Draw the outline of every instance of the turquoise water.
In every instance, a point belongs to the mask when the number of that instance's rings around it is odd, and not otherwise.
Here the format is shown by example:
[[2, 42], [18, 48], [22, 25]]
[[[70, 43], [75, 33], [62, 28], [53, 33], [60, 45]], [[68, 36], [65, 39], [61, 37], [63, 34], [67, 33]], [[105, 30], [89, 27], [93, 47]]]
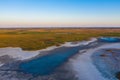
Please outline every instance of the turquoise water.
[[108, 37], [102, 37], [104, 38], [100, 38], [97, 40], [104, 42], [120, 42], [120, 38]]
[[39, 75], [48, 75], [53, 72], [54, 72], [54, 70], [62, 64], [67, 60], [68, 60], [68, 58], [77, 53], [78, 53], [78, 52], [80, 49], [80, 47], [74, 47], [68, 48], [64, 47], [59, 49], [54, 50], [49, 53], [47, 54], [49, 55], [45, 55], [45, 56], [30, 60], [31, 61], [21, 63], [20, 66], [20, 70], [25, 73], [31, 74], [36, 76]]

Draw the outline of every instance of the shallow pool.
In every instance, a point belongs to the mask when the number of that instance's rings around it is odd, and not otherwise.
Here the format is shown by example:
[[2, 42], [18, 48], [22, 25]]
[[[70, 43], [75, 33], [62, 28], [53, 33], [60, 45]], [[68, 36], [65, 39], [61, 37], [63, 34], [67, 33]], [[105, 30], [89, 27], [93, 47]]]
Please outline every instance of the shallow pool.
[[20, 71], [24, 72], [25, 73], [31, 74], [36, 76], [39, 75], [47, 75], [53, 72], [54, 72], [54, 70], [62, 64], [67, 60], [68, 60], [68, 58], [77, 53], [78, 53], [78, 52], [80, 49], [80, 47], [72, 47], [68, 48], [66, 47], [62, 47], [64, 48], [56, 49], [48, 53], [48, 55], [45, 55], [45, 56], [30, 60], [31, 61], [21, 63], [20, 66]]
[[97, 39], [102, 42], [120, 42], [120, 38], [110, 37], [104, 37]]

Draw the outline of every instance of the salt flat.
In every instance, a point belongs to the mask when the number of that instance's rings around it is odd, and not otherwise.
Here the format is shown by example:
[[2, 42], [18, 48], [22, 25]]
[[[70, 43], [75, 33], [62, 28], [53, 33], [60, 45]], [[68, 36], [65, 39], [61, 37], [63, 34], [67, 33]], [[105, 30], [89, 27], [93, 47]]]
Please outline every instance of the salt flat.
[[78, 56], [74, 59], [72, 59], [70, 60], [74, 70], [76, 71], [76, 75], [79, 79], [80, 80], [110, 80], [108, 79], [103, 77], [101, 73], [97, 70], [94, 64], [93, 64], [91, 56], [92, 56], [94, 52], [100, 49], [113, 48], [120, 49], [120, 43], [114, 43], [112, 44], [102, 45], [102, 46], [90, 49], [89, 49], [81, 55]]
[[[14, 79], [17, 80], [29, 79], [34, 80], [49, 80], [47, 79], [56, 80], [60, 80], [62, 78], [63, 80], [63, 76], [60, 76], [58, 75], [63, 75], [64, 71], [65, 72], [69, 73], [67, 74], [64, 74], [64, 76], [67, 76], [66, 79], [70, 79], [70, 76], [72, 75], [67, 75], [70, 74], [71, 73], [75, 78], [72, 80], [111, 80], [106, 78], [102, 75], [102, 74], [96, 67], [93, 63], [91, 56], [93, 55], [95, 51], [102, 49], [106, 49], [111, 48], [120, 49], [120, 43], [111, 43], [99, 42], [98, 39], [93, 38], [89, 41], [86, 41], [78, 42], [74, 44], [71, 42], [67, 42], [64, 44], [58, 47], [54, 46], [49, 48], [35, 51], [24, 51], [20, 48], [14, 48], [10, 47], [6, 48], [1, 48], [0, 51], [0, 57], [4, 57], [2, 56], [6, 57], [2, 59], [5, 59], [6, 59], [9, 55], [8, 61], [13, 59], [13, 62], [15, 61], [14, 60], [18, 61], [18, 62], [16, 65], [16, 63], [10, 63], [4, 66], [5, 62], [4, 64], [3, 60], [2, 60], [0, 64], [1, 68], [0, 69], [5, 69], [6, 71], [1, 71], [0, 75], [1, 77], [1, 79], [10, 80]], [[17, 65], [22, 63], [21, 62], [21, 60], [25, 65], [29, 63], [32, 64], [29, 61], [30, 58], [30, 61], [35, 62], [34, 59], [36, 60], [36, 55], [37, 56], [42, 55], [44, 51], [47, 51], [48, 54], [45, 54], [47, 58], [51, 59], [52, 58], [49, 57], [54, 56], [55, 52], [60, 56], [57, 57], [56, 60], [52, 59], [53, 62], [55, 61], [56, 63], [57, 59], [59, 60], [57, 61], [61, 60], [60, 57], [64, 57], [68, 56], [68, 52], [67, 55], [61, 55], [61, 53], [59, 54], [58, 53], [57, 51], [63, 50], [62, 54], [63, 53], [65, 54], [67, 53], [63, 51], [72, 52], [69, 49], [73, 50], [75, 49], [75, 53], [73, 52], [76, 55], [72, 57], [66, 57], [70, 59], [64, 63], [64, 59], [63, 62], [66, 68], [67, 66], [67, 71], [65, 70], [64, 69], [63, 65], [59, 66], [60, 70], [57, 70], [61, 72], [60, 73], [56, 71], [55, 72], [50, 74], [51, 75], [45, 75], [44, 77], [40, 75], [36, 76], [38, 77], [33, 77], [32, 74], [28, 74], [21, 72], [18, 71], [20, 70], [11, 71], [7, 71], [6, 69], [18, 69], [19, 67], [19, 65]], [[41, 57], [37, 57], [39, 59], [36, 63], [40, 63], [38, 61], [41, 60], [40, 61], [43, 65], [43, 61], [45, 61], [46, 63], [50, 63], [49, 62], [53, 65], [51, 62], [51, 60], [47, 61], [48, 59], [46, 60], [40, 59]], [[49, 65], [46, 66], [44, 63], [45, 68], [49, 68]], [[1, 76], [5, 73], [7, 73], [7, 75]], [[25, 60], [28, 60], [28, 62], [24, 63]], [[21, 78], [17, 78], [17, 76], [21, 76]], [[14, 76], [10, 78], [10, 79], [7, 77], [12, 76]], [[33, 66], [31, 67], [37, 67], [37, 65]], [[58, 79], [57, 75], [58, 76], [60, 77]], [[32, 68], [28, 66], [30, 69]], [[79, 53], [76, 53], [77, 51]], [[4, 55], [8, 55], [8, 56], [6, 56]], [[66, 64], [69, 63], [69, 65]], [[19, 59], [20, 61], [20, 63], [19, 62]], [[14, 64], [13, 66], [11, 65]], [[76, 49], [74, 48], [78, 48]], [[25, 69], [27, 69], [26, 67]], [[48, 55], [50, 56], [47, 56]], [[61, 62], [60, 63], [61, 65]], [[9, 67], [10, 65], [10, 68]]]

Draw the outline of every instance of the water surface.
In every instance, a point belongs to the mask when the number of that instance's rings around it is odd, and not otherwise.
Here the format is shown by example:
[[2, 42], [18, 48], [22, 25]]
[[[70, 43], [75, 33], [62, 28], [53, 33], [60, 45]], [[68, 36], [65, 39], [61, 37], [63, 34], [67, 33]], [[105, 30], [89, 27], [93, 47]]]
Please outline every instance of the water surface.
[[79, 46], [77, 47], [71, 47], [67, 48], [69, 47], [63, 47], [58, 49], [52, 50], [54, 51], [49, 52], [49, 54], [44, 56], [33, 59], [27, 62], [24, 62], [20, 64], [20, 70], [23, 72], [28, 73], [34, 75], [47, 75], [53, 72], [53, 71], [67, 60], [68, 60], [68, 58], [77, 53], [79, 52], [77, 51], [79, 51], [81, 47]]
[[98, 40], [104, 42], [112, 42], [112, 43], [116, 42], [120, 42], [120, 38], [110, 37], [101, 37], [103, 38], [99, 38]]
[[[57, 68], [70, 58], [72, 56], [78, 53], [80, 49], [86, 48], [85, 49], [89, 46], [90, 47], [92, 46], [87, 45], [85, 46], [69, 47], [64, 47], [58, 48], [49, 52], [48, 53], [47, 55], [40, 57], [35, 58], [29, 61], [21, 63], [20, 65], [20, 69], [22, 72], [34, 75], [48, 75], [54, 72], [56, 69]], [[120, 42], [120, 39], [119, 38], [107, 37], [103, 37], [105, 38], [100, 38], [99, 37], [98, 42], [111, 42], [109, 43], [113, 42], [111, 43], [116, 42]]]

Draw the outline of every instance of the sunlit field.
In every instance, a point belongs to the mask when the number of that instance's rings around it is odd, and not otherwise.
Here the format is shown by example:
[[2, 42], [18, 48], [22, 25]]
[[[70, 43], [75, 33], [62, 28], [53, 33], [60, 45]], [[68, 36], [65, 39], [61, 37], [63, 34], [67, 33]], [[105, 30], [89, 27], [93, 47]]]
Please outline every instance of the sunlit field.
[[55, 28], [57, 29], [1, 29], [0, 32], [0, 45], [1, 49], [3, 47], [20, 47], [25, 50], [36, 50], [45, 48], [51, 46], [55, 46], [53, 45], [59, 46], [64, 43], [67, 42], [71, 42], [78, 41], [87, 40], [93, 37], [109, 36], [120, 37], [120, 29], [59, 29]]

